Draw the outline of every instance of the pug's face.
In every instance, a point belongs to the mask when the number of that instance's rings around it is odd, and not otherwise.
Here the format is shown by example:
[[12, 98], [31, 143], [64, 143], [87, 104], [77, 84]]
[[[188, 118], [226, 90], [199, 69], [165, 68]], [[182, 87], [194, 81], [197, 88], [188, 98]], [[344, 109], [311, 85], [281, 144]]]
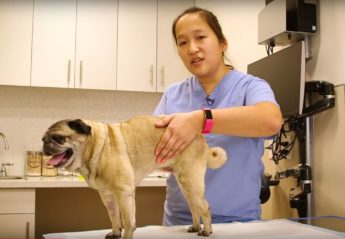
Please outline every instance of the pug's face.
[[78, 120], [63, 120], [55, 123], [47, 130], [42, 139], [43, 143], [43, 152], [48, 155], [53, 157], [46, 163], [57, 167], [66, 167], [72, 163], [76, 155], [80, 153], [80, 147], [86, 140], [87, 136], [91, 134], [91, 127], [89, 126], [81, 120], [77, 119]]

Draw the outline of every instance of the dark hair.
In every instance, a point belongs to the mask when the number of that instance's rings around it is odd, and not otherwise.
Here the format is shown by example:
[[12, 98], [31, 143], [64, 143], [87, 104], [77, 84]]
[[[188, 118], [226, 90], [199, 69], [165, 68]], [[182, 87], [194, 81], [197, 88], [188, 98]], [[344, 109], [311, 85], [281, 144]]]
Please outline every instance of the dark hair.
[[205, 9], [204, 9], [197, 7], [192, 7], [187, 9], [178, 16], [174, 21], [172, 27], [172, 31], [175, 43], [177, 42], [176, 34], [175, 30], [177, 22], [181, 19], [180, 18], [187, 14], [194, 13], [198, 13], [206, 22], [215, 34], [220, 42], [226, 42], [226, 39], [222, 31], [222, 29], [216, 16], [211, 12]]

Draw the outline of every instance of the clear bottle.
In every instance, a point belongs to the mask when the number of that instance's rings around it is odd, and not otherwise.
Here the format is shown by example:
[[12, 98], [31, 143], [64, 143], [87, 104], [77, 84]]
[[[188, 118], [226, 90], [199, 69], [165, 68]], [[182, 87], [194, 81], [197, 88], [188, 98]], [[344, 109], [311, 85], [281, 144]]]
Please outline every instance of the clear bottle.
[[34, 151], [27, 151], [26, 166], [26, 175], [29, 176], [41, 176], [41, 169], [42, 165], [41, 162], [42, 154], [39, 153]]
[[73, 174], [74, 173], [67, 171], [63, 166], [62, 168], [58, 168], [58, 175], [61, 176], [72, 176]]

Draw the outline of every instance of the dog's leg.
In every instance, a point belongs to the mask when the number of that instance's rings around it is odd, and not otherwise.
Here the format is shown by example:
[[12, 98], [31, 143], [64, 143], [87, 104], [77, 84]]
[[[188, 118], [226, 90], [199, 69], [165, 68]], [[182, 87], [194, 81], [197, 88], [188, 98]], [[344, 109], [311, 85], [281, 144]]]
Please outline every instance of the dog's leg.
[[[205, 191], [204, 176], [206, 169], [201, 169], [196, 171], [198, 172], [185, 171], [176, 173], [176, 177], [178, 182], [180, 186], [181, 191], [185, 197], [187, 201], [191, 211], [193, 221], [193, 225], [188, 229], [188, 232], [198, 232], [198, 235], [203, 236], [209, 236], [212, 232], [211, 218], [209, 206], [204, 196]], [[201, 229], [200, 224], [200, 216], [204, 224], [203, 230]]]
[[118, 200], [120, 211], [122, 217], [124, 230], [124, 239], [132, 239], [134, 230], [136, 229], [135, 208], [135, 189], [131, 190], [124, 190], [116, 194]]
[[108, 191], [99, 191], [102, 201], [106, 208], [112, 224], [112, 232], [106, 235], [105, 239], [114, 239], [121, 238], [121, 234], [122, 226], [119, 208], [115, 196], [112, 192]]

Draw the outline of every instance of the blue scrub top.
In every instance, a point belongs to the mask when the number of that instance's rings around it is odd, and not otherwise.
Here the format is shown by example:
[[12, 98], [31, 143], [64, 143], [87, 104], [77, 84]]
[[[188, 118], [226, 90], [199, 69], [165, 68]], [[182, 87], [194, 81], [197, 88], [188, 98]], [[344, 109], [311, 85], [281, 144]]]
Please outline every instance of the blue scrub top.
[[[207, 141], [210, 146], [219, 146], [225, 149], [229, 159], [224, 166], [218, 169], [207, 169], [205, 180], [206, 190], [205, 195], [211, 210], [213, 223], [221, 223], [233, 221], [244, 221], [260, 219], [261, 211], [259, 195], [260, 196], [261, 178], [264, 168], [261, 158], [264, 150], [264, 142], [265, 138], [259, 138], [239, 137], [215, 134], [212, 133], [205, 135]], [[217, 86], [210, 96], [207, 96], [195, 75], [182, 82], [170, 86], [163, 95], [161, 100], [154, 112], [155, 115], [176, 113], [177, 112], [188, 112], [208, 107], [212, 109], [219, 108], [225, 108], [249, 105], [253, 105], [257, 103], [267, 101], [276, 103], [273, 92], [267, 82], [259, 78], [246, 74], [240, 72], [236, 70], [232, 70], [227, 74]], [[167, 192], [164, 210], [163, 224], [167, 226], [174, 225], [192, 224], [192, 220], [189, 208], [181, 192], [174, 176], [172, 174], [167, 181]]]

